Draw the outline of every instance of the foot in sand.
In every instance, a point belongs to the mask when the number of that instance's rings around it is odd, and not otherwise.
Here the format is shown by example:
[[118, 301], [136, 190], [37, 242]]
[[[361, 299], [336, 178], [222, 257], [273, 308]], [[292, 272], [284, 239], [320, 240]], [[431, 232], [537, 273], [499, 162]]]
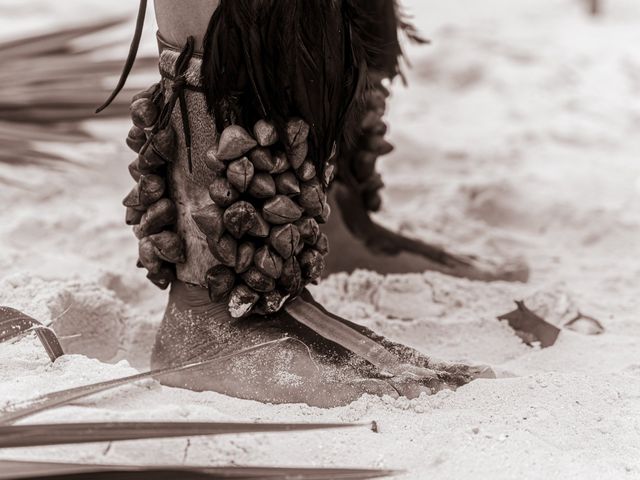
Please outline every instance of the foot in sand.
[[[487, 281], [499, 280], [527, 282], [529, 274], [528, 266], [520, 259], [493, 262], [472, 257], [452, 254], [441, 248], [421, 241], [403, 236], [376, 223], [371, 219], [359, 195], [352, 189], [336, 181], [332, 187], [329, 198], [331, 208], [334, 213], [322, 228], [330, 240], [331, 250], [326, 259], [325, 275], [344, 271], [351, 272], [357, 269], [373, 270], [381, 274], [402, 273], [419, 273], [432, 270], [455, 276]], [[348, 252], [347, 256], [336, 252]]]
[[344, 321], [395, 354], [408, 369], [405, 373], [391, 377], [345, 349], [324, 339], [296, 321], [284, 312], [270, 318], [256, 316], [238, 320], [230, 317], [224, 304], [212, 304], [205, 289], [175, 281], [171, 289], [168, 307], [157, 337], [152, 356], [152, 367], [156, 368], [208, 359], [219, 355], [231, 353], [261, 343], [283, 338], [287, 340], [244, 355], [240, 355], [204, 371], [165, 378], [163, 384], [200, 391], [211, 390], [237, 397], [272, 403], [303, 403], [320, 407], [332, 407], [350, 403], [364, 394], [416, 397], [423, 393], [430, 394], [446, 388], [453, 389], [477, 378], [491, 378], [494, 374], [486, 367], [474, 367], [433, 361], [413, 349], [391, 342], [363, 327]]

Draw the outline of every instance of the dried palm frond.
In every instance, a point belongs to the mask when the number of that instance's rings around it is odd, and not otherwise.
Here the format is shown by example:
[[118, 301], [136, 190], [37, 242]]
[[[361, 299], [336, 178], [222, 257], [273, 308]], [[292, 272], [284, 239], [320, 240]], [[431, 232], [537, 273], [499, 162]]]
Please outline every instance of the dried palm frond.
[[[83, 48], [78, 46], [83, 37], [105, 31], [122, 23], [122, 18], [85, 25], [0, 43], [0, 86], [0, 162], [19, 164], [44, 164], [61, 159], [55, 154], [47, 151], [38, 142], [57, 142], [72, 143], [90, 140], [89, 134], [79, 124], [93, 117], [95, 108], [109, 95], [112, 87], [108, 79], [117, 75], [121, 67], [121, 59], [100, 59], [100, 51], [114, 46], [110, 43]], [[129, 98], [135, 91], [127, 89], [102, 116], [113, 117], [125, 116], [128, 112]], [[148, 56], [137, 59], [137, 66], [141, 71], [152, 72], [157, 62]]]
[[0, 343], [7, 341], [18, 336], [34, 331], [38, 337], [50, 358], [52, 362], [64, 354], [62, 347], [54, 331], [37, 320], [15, 309], [8, 307], [0, 306]]
[[[134, 375], [46, 394], [31, 400], [10, 405], [0, 411], [0, 448], [29, 447], [145, 439], [153, 439], [245, 433], [287, 432], [362, 426], [369, 426], [373, 431], [377, 431], [376, 423], [344, 424], [331, 423], [321, 424], [272, 423], [160, 422], [108, 422], [14, 425], [9, 424], [44, 410], [67, 404], [72, 401], [143, 379], [205, 368], [233, 357], [245, 354], [286, 341], [286, 337], [250, 347], [227, 355], [223, 355], [204, 361], [145, 372]], [[227, 479], [297, 479], [302, 480], [359, 479], [382, 478], [396, 473], [389, 470], [255, 467], [169, 466], [137, 465], [92, 465], [88, 464], [28, 462], [0, 460], [0, 480], [29, 479], [135, 479]], [[47, 329], [56, 341], [55, 333], [30, 316], [9, 307], [0, 307], [0, 343], [20, 335], [32, 329]], [[40, 337], [46, 348], [50, 339]], [[51, 359], [55, 359], [48, 346]]]
[[234, 357], [246, 354], [287, 341], [288, 337], [262, 343], [228, 354], [215, 357], [208, 360], [148, 371], [115, 379], [44, 394], [33, 399], [11, 404], [2, 408], [0, 412], [0, 424], [10, 424], [18, 420], [49, 409], [65, 405], [75, 400], [89, 396], [138, 381], [150, 378], [159, 378], [167, 375], [199, 370]]
[[498, 316], [498, 320], [506, 320], [517, 336], [521, 338], [525, 344], [531, 346], [536, 342], [540, 342], [541, 348], [546, 348], [554, 345], [561, 331], [560, 329], [546, 321], [527, 308], [523, 301], [515, 301], [517, 308], [509, 313]]
[[111, 465], [12, 461], [0, 460], [0, 480], [37, 479], [102, 480], [159, 480], [234, 479], [255, 480], [259, 479], [282, 480], [361, 480], [385, 477], [400, 473], [389, 470], [357, 469], [289, 468], [265, 467], [221, 467], [199, 466], [161, 466]]
[[12, 426], [0, 425], [0, 448], [8, 448], [101, 442], [148, 439], [200, 436], [247, 433], [285, 432], [365, 426], [371, 427], [371, 424], [337, 423], [255, 423], [187, 422], [104, 422], [82, 423], [36, 424]]

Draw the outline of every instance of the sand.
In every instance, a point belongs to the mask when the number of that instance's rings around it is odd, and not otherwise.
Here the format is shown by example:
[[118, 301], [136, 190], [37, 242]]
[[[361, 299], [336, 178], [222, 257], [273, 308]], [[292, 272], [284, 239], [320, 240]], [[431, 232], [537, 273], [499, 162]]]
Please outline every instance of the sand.
[[[378, 421], [380, 433], [361, 430], [130, 442], [1, 451], [0, 458], [129, 463], [185, 463], [403, 468], [403, 479], [640, 478], [640, 121], [640, 4], [634, 0], [606, 1], [604, 18], [589, 19], [581, 1], [491, 0], [407, 1], [431, 47], [408, 47], [414, 68], [408, 73], [409, 89], [396, 85], [389, 115], [395, 151], [380, 163], [386, 183], [385, 207], [377, 219], [408, 233], [467, 253], [500, 258], [522, 254], [532, 269], [529, 283], [477, 282], [434, 274], [383, 276], [367, 271], [335, 275], [314, 288], [314, 294], [334, 311], [439, 358], [491, 364], [500, 378], [477, 381], [462, 388], [412, 400], [364, 397], [349, 406], [327, 410], [298, 405], [272, 406], [211, 393], [196, 393], [143, 382], [32, 417], [29, 422], [93, 420]], [[52, 169], [0, 165], [0, 304], [12, 306], [55, 326], [70, 353], [52, 364], [33, 336], [0, 346], [0, 405], [54, 390], [128, 374], [147, 367], [150, 346], [167, 296], [150, 285], [135, 266], [136, 240], [125, 225], [120, 200], [131, 186], [126, 167], [132, 156], [123, 145], [128, 125], [125, 121], [90, 123], [99, 140], [81, 147], [53, 146], [74, 161]], [[497, 316], [514, 309], [513, 300], [522, 300], [549, 321], [561, 327], [579, 312], [599, 319], [606, 331], [600, 335], [587, 335], [564, 328], [555, 346], [545, 349], [525, 346]], [[78, 17], [70, 2], [11, 1], [0, 7], [4, 36], [17, 33], [19, 25], [39, 28], [56, 15], [57, 24]], [[102, 1], [88, 16], [103, 17], [111, 8]], [[147, 35], [147, 49], [153, 49], [152, 35]]]

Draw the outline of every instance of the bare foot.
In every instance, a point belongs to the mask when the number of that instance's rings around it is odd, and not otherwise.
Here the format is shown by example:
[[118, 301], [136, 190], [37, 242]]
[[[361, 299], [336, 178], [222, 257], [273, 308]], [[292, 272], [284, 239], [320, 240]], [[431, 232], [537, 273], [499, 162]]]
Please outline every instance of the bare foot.
[[329, 198], [333, 214], [323, 229], [331, 242], [331, 250], [326, 260], [325, 275], [343, 271], [350, 272], [358, 268], [373, 270], [381, 274], [400, 273], [418, 273], [431, 270], [438, 271], [455, 276], [488, 281], [496, 280], [517, 281], [527, 281], [529, 274], [528, 266], [519, 260], [511, 260], [498, 264], [472, 257], [452, 254], [441, 248], [421, 241], [403, 236], [375, 223], [370, 217], [360, 196], [352, 189], [335, 180]]
[[429, 358], [410, 348], [390, 342], [368, 330], [345, 320], [340, 320], [393, 352], [407, 366], [406, 371], [391, 377], [350, 352], [318, 335], [283, 312], [271, 318], [253, 317], [238, 320], [230, 318], [223, 304], [212, 304], [205, 289], [175, 281], [171, 289], [168, 307], [157, 337], [152, 356], [152, 368], [208, 359], [221, 354], [234, 352], [261, 343], [286, 337], [288, 340], [245, 355], [238, 356], [208, 371], [163, 378], [163, 384], [200, 391], [210, 390], [241, 398], [274, 403], [303, 403], [320, 407], [332, 407], [350, 403], [364, 394], [416, 397], [424, 392], [430, 394], [445, 388], [455, 388], [476, 378], [493, 376], [489, 369], [433, 362]]

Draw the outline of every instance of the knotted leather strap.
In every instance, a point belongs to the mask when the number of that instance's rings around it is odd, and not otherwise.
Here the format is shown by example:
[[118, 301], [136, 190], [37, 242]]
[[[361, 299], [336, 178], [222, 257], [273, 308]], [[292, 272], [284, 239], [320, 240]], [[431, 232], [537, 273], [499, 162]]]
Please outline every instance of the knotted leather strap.
[[168, 127], [176, 102], [180, 102], [180, 110], [187, 152], [189, 169], [191, 174], [193, 170], [192, 159], [192, 146], [191, 130], [185, 92], [187, 85], [186, 74], [190, 60], [193, 55], [195, 41], [194, 37], [189, 36], [177, 60], [175, 70], [175, 75], [170, 79], [163, 74], [171, 83], [171, 94], [162, 109], [158, 119], [151, 132], [147, 143], [148, 145], [156, 133]]

